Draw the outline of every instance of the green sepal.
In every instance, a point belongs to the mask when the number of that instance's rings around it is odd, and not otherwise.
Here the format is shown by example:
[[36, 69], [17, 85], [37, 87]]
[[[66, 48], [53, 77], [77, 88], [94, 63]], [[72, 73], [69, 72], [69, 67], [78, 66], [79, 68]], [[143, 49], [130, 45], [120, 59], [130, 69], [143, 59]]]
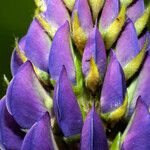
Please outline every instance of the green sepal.
[[150, 13], [150, 2], [149, 4], [144, 12], [144, 13], [141, 17], [137, 19], [134, 25], [135, 25], [135, 30], [136, 28], [137, 35], [140, 35], [146, 26], [148, 21], [149, 21]]
[[34, 65], [33, 63], [34, 70], [36, 74], [37, 75], [39, 80], [40, 80], [43, 85], [43, 86], [50, 87], [51, 87], [50, 77], [48, 73], [44, 71], [41, 70], [35, 66]]
[[17, 53], [19, 58], [21, 59], [23, 63], [27, 61], [27, 57], [25, 55], [24, 51], [21, 51], [19, 47], [18, 41], [17, 37], [15, 40], [15, 49]]
[[121, 133], [119, 132], [113, 142], [110, 148], [110, 150], [120, 150], [121, 138]]
[[112, 122], [117, 122], [119, 120], [125, 115], [128, 104], [128, 94], [126, 93], [124, 101], [122, 105], [115, 110], [111, 112], [105, 113], [101, 113], [102, 120], [103, 118], [105, 121]]
[[122, 5], [121, 8], [121, 9], [117, 17], [110, 25], [107, 29], [103, 29], [101, 26], [101, 24], [99, 24], [99, 29], [101, 33], [105, 43], [105, 46], [107, 50], [110, 49], [117, 39], [120, 33], [125, 22], [126, 16], [126, 7], [127, 7], [126, 5]]
[[93, 18], [94, 23], [95, 22], [98, 16], [98, 15], [102, 8], [104, 3], [104, 0], [89, 0], [89, 4], [92, 12]]
[[125, 76], [126, 81], [129, 79], [137, 72], [141, 65], [143, 61], [145, 54], [145, 52], [147, 45], [148, 42], [147, 39], [143, 47], [135, 58], [134, 58], [124, 67], [123, 68], [123, 69]]
[[86, 76], [85, 80], [85, 84], [87, 88], [91, 90], [93, 94], [94, 94], [99, 86], [102, 82], [102, 77], [100, 76], [98, 68], [93, 57], [91, 57], [90, 62], [90, 69], [87, 76]]
[[63, 0], [68, 9], [72, 12], [73, 8], [74, 8], [75, 0]]
[[53, 86], [54, 87], [56, 83], [56, 81], [52, 79], [50, 79], [50, 82]]
[[73, 15], [72, 26], [72, 33], [73, 39], [78, 50], [81, 55], [83, 54], [83, 51], [87, 40], [88, 36], [82, 28], [79, 21], [78, 13], [77, 11], [73, 11]]
[[74, 135], [70, 137], [65, 137], [63, 138], [65, 142], [69, 144], [77, 142], [81, 141], [80, 140], [80, 134], [75, 134], [77, 135]]
[[10, 82], [5, 74], [3, 76], [3, 80], [7, 88], [7, 86], [8, 86]]
[[81, 69], [82, 65], [82, 59], [80, 55], [77, 50], [77, 49], [74, 48], [72, 43], [72, 39], [70, 37], [70, 44], [72, 56], [74, 63], [76, 75], [76, 85], [73, 85], [73, 90], [76, 96], [79, 97], [82, 95], [83, 91], [83, 85], [84, 79], [83, 81], [82, 67]]

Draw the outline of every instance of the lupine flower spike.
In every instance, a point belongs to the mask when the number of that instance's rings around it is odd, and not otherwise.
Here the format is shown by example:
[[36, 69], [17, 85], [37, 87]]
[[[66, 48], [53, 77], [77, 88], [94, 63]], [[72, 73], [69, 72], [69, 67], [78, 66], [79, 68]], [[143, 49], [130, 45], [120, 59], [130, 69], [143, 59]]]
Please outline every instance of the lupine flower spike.
[[145, 0], [35, 0], [36, 10], [32, 21], [27, 32], [20, 40], [16, 37], [11, 59], [11, 65], [12, 78], [8, 85], [6, 93], [0, 101], [0, 149], [9, 150], [110, 150], [150, 150], [150, 114], [149, 110], [150, 104], [150, 72], [150, 34], [148, 28], [148, 23], [150, 15], [150, 2]]

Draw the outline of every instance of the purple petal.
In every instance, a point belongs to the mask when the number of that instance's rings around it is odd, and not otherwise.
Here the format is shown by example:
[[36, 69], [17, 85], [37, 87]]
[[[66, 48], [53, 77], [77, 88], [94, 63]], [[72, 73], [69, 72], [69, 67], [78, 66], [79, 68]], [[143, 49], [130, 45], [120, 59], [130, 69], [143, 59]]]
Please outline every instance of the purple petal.
[[21, 150], [54, 150], [54, 146], [52, 140], [52, 133], [50, 125], [50, 118], [48, 113], [44, 113], [46, 114], [42, 116], [39, 121], [34, 124], [28, 132], [25, 137], [23, 142]]
[[42, 70], [48, 72], [48, 59], [50, 50], [51, 42], [49, 37], [45, 31], [44, 30], [39, 23], [37, 19], [34, 19], [29, 28], [29, 30], [26, 36], [26, 40], [25, 53], [28, 58], [34, 65], [38, 67]]
[[84, 76], [87, 76], [90, 69], [90, 62], [89, 60], [93, 57], [95, 61], [99, 71], [99, 73], [103, 78], [106, 68], [106, 52], [105, 48], [104, 43], [100, 34], [99, 30], [95, 27], [89, 36], [87, 41], [83, 55], [82, 62], [82, 69]]
[[9, 112], [13, 115], [14, 118], [21, 127], [26, 128], [30, 128], [46, 111], [46, 109], [44, 105], [44, 100], [47, 100], [49, 97], [43, 88], [34, 72], [32, 64], [28, 61], [26, 63], [21, 66], [18, 72], [12, 80], [7, 91], [7, 104]]
[[136, 102], [138, 97], [141, 95], [145, 104], [147, 104], [149, 107], [150, 103], [150, 83], [149, 85], [150, 79], [149, 71], [150, 69], [150, 51], [147, 56], [141, 71], [138, 79], [137, 84], [134, 95], [133, 94], [133, 99], [131, 103], [130, 110], [131, 114], [132, 113], [135, 107]]
[[64, 66], [63, 66], [59, 79], [55, 87], [54, 96], [54, 110], [59, 126], [61, 129], [65, 137], [70, 137], [81, 133], [82, 125], [83, 124], [82, 117], [79, 106], [77, 102], [77, 100], [73, 92], [70, 81], [68, 79], [66, 70]]
[[128, 19], [126, 23], [126, 25], [118, 41], [117, 40], [116, 51], [116, 55], [118, 60], [122, 66], [125, 66], [127, 64], [139, 53], [140, 49], [138, 44], [138, 40], [136, 32], [134, 26], [133, 22], [129, 19]]
[[139, 36], [138, 42], [140, 49], [142, 49], [148, 36], [148, 31], [144, 31], [140, 37]]
[[124, 76], [123, 71], [112, 49], [111, 51], [111, 54], [110, 61], [107, 68], [106, 74], [105, 76], [103, 85], [101, 95], [101, 104], [102, 112], [105, 113], [110, 112], [116, 109], [123, 104], [124, 98], [125, 98], [126, 90], [125, 80]]
[[5, 97], [1, 100], [0, 101], [0, 148], [8, 150], [20, 150], [24, 136], [25, 135], [20, 129], [20, 128], [13, 118], [8, 112], [6, 106], [6, 99]]
[[48, 21], [50, 23], [51, 27], [56, 29], [57, 30], [61, 25], [65, 23], [66, 19], [67, 20], [69, 21], [70, 19], [69, 14], [66, 8], [65, 9], [65, 5], [64, 5], [62, 0], [49, 0], [47, 3], [47, 9], [45, 13], [44, 12], [45, 17]]
[[128, 7], [127, 11], [127, 15], [133, 22], [137, 22], [135, 21], [142, 16], [144, 12], [145, 9], [144, 4], [144, 0], [135, 0], [132, 5]]
[[58, 80], [59, 76], [60, 73], [63, 65], [65, 65], [69, 79], [74, 83], [75, 83], [75, 69], [73, 60], [72, 55], [70, 41], [70, 33], [69, 24], [67, 20], [58, 30], [55, 35], [53, 40], [50, 52], [49, 61], [49, 71], [52, 78], [52, 79], [57, 80]]
[[104, 150], [108, 150], [108, 146], [106, 137], [102, 122], [99, 117], [97, 113], [94, 108], [94, 106], [88, 114], [85, 121], [82, 129], [81, 146], [81, 150], [97, 150], [101, 149]]
[[105, 29], [109, 27], [109, 26], [115, 19], [118, 15], [119, 11], [119, 1], [117, 0], [106, 0], [103, 8], [100, 20], [100, 23], [103, 29]]
[[73, 11], [77, 11], [79, 19], [80, 24], [82, 29], [87, 33], [88, 33], [92, 30], [93, 26], [92, 15], [90, 11], [90, 8], [87, 0], [76, 0], [75, 6]]
[[138, 41], [140, 49], [142, 49], [147, 39], [148, 44], [147, 45], [146, 51], [149, 51], [150, 47], [150, 35], [149, 30], [148, 32], [147, 30], [143, 32]]
[[[16, 74], [20, 66], [24, 63], [18, 55], [16, 50], [15, 48], [12, 54], [11, 61], [11, 71], [13, 76]], [[21, 52], [24, 51], [26, 41], [26, 37], [24, 36], [19, 42], [19, 47]]]
[[147, 34], [148, 42], [147, 49], [145, 50], [150, 51], [150, 32], [148, 30]]
[[131, 124], [128, 130], [121, 148], [121, 150], [143, 150], [148, 150], [150, 147], [150, 141], [149, 143], [150, 135], [150, 116], [148, 108], [144, 102], [143, 102], [141, 97], [139, 97], [138, 100], [133, 119], [131, 120]]

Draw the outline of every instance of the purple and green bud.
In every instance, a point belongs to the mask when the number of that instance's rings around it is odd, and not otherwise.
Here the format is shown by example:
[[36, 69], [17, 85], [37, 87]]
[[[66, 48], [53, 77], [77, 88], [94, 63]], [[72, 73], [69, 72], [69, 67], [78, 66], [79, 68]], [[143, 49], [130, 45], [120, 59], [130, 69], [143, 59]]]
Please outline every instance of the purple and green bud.
[[124, 4], [120, 6], [119, 5], [119, 0], [106, 0], [105, 5], [104, 3], [104, 8], [103, 8], [99, 23], [99, 29], [101, 33], [105, 43], [106, 49], [110, 49], [116, 41], [122, 29], [125, 22], [126, 16], [126, 7], [128, 7]]
[[34, 71], [32, 64], [28, 61], [22, 65], [19, 70], [15, 76], [12, 80], [9, 86], [7, 91], [7, 95], [6, 102], [9, 113], [13, 116], [17, 123], [23, 128], [30, 128], [49, 108], [49, 111], [53, 103], [51, 98], [49, 95], [42, 86], [37, 77]]
[[93, 28], [92, 14], [91, 14], [89, 5], [87, 0], [76, 0], [76, 1], [73, 12], [72, 13], [72, 34], [74, 42], [80, 53], [82, 56], [84, 48], [89, 34]]
[[107, 121], [115, 121], [123, 117], [126, 111], [127, 106], [128, 102], [128, 98], [127, 93], [125, 79], [123, 70], [113, 50], [111, 50], [110, 55], [110, 60], [108, 65], [102, 88], [100, 100], [100, 105], [102, 114], [101, 114], [103, 118]]
[[93, 92], [97, 91], [96, 90], [102, 82], [106, 69], [106, 52], [104, 43], [99, 31], [97, 27], [95, 26], [89, 36], [85, 47], [82, 59], [82, 71], [85, 77], [85, 83], [88, 88]]

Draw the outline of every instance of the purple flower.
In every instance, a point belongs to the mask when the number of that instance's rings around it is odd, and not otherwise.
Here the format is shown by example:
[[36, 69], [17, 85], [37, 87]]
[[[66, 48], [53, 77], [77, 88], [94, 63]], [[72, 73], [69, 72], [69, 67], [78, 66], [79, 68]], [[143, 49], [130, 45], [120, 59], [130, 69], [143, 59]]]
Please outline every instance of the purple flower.
[[126, 86], [125, 79], [122, 67], [121, 66], [116, 57], [115, 53], [111, 49], [110, 61], [107, 67], [106, 75], [105, 76], [103, 85], [101, 93], [100, 104], [101, 109], [104, 119], [109, 120], [117, 120], [121, 118], [125, 113], [127, 106], [128, 101], [127, 99], [126, 90]]
[[149, 127], [150, 123], [149, 109], [150, 101], [150, 77], [149, 73], [150, 65], [150, 34], [147, 28], [147, 24], [150, 14], [150, 3], [146, 6], [143, 0], [44, 0], [35, 0], [36, 8], [34, 17], [25, 36], [19, 42], [16, 40], [11, 59], [11, 70], [13, 77], [8, 86], [6, 94], [0, 102], [0, 148], [8, 150], [73, 150], [71, 149], [80, 150], [109, 150], [128, 150], [132, 149], [139, 150], [150, 149], [149, 139], [150, 135]]
[[139, 97], [137, 101], [137, 102], [136, 106], [135, 111], [131, 119], [129, 124], [128, 125], [122, 138], [122, 141], [121, 150], [130, 149], [136, 150], [141, 149], [149, 149], [150, 145], [149, 140], [148, 140], [150, 136], [150, 132], [149, 128], [150, 124], [150, 116], [149, 111], [147, 105], [143, 102], [142, 97]]
[[67, 73], [65, 67], [63, 66], [61, 71], [60, 74], [59, 78], [55, 87], [54, 96], [54, 110], [58, 124], [65, 137], [68, 137], [75, 136], [81, 133], [82, 126], [83, 122], [82, 119], [82, 115], [76, 98], [74, 94], [71, 86], [71, 82], [68, 79]]
[[20, 128], [19, 126], [14, 119], [9, 113], [6, 107], [6, 97], [3, 97], [0, 102], [0, 144], [2, 149], [8, 149], [12, 150], [10, 149], [20, 150], [25, 134]]
[[94, 107], [94, 104], [92, 108], [90, 111], [87, 116], [82, 129], [81, 144], [81, 150], [92, 150], [90, 149], [97, 150], [99, 149], [108, 150], [108, 146], [106, 137], [102, 122], [99, 117]]

